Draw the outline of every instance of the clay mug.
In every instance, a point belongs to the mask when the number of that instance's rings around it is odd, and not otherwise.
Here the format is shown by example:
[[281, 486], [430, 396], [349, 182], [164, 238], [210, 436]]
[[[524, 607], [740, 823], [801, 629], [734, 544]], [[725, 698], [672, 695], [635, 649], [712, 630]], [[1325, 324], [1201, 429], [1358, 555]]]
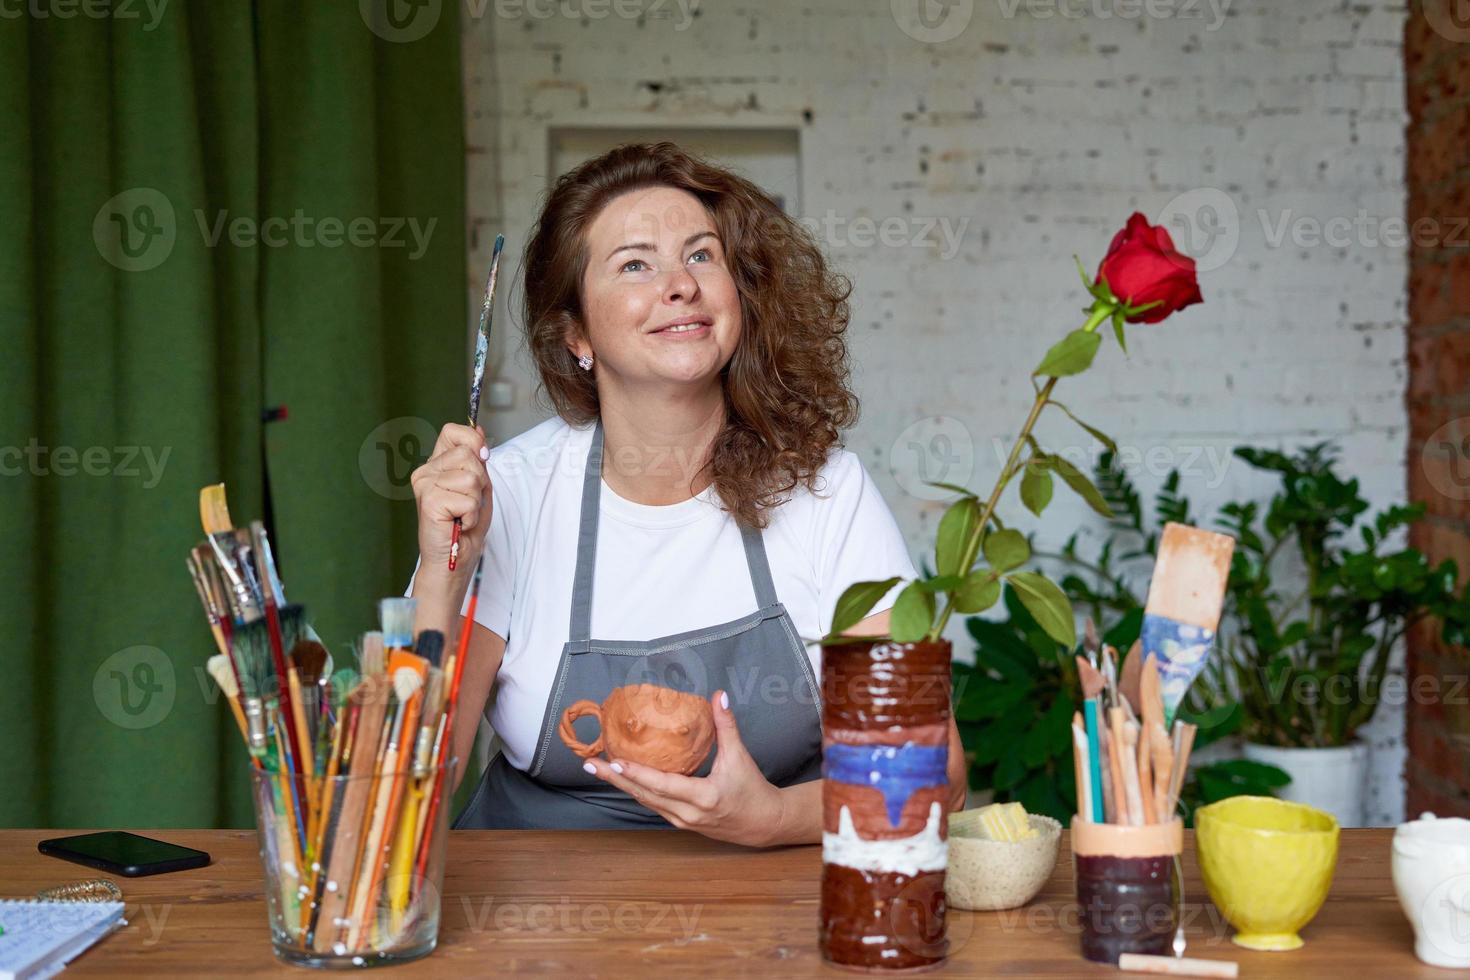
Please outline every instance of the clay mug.
[[1459, 818], [1436, 819], [1432, 813], [1424, 813], [1419, 820], [1399, 825], [1392, 842], [1392, 875], [1400, 903], [1413, 928], [1416, 939], [1415, 952], [1419, 959], [1430, 965], [1447, 968], [1470, 968], [1470, 820]]
[[[564, 710], [557, 734], [573, 753], [585, 759], [605, 752], [608, 759], [624, 759], [663, 771], [688, 775], [696, 771], [708, 755], [715, 741], [712, 708], [706, 698], [653, 684], [639, 684], [616, 687], [600, 705], [590, 700], [578, 700]], [[601, 730], [592, 744], [581, 743], [573, 727], [574, 720], [589, 715], [596, 717]]]

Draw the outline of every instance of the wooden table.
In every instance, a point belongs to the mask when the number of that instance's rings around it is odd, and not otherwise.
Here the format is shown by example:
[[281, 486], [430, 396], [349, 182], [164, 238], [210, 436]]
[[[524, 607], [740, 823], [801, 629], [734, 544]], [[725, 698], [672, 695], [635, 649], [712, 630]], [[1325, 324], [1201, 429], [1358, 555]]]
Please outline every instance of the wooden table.
[[[539, 974], [566, 976], [790, 977], [846, 975], [822, 964], [817, 947], [820, 847], [752, 851], [680, 832], [460, 832], [450, 837], [439, 950], [426, 959], [394, 969], [393, 976]], [[275, 960], [270, 950], [254, 831], [170, 831], [152, 835], [209, 851], [214, 861], [208, 868], [120, 882], [130, 925], [76, 960], [63, 976], [302, 973]], [[1335, 980], [1456, 976], [1421, 964], [1412, 956], [1412, 933], [1397, 904], [1389, 872], [1391, 829], [1343, 830], [1339, 862], [1329, 901], [1304, 933], [1306, 948], [1292, 953], [1250, 953], [1228, 942], [1229, 929], [1203, 892], [1190, 839], [1186, 843], [1186, 916], [1190, 956], [1238, 960], [1241, 977], [1329, 977]], [[1028, 907], [1007, 912], [973, 913], [951, 909], [949, 926], [953, 955], [941, 972], [957, 976], [1106, 977], [1118, 971], [1079, 958], [1070, 852], [1064, 839], [1057, 868], [1041, 895]], [[35, 843], [57, 831], [0, 830], [0, 892], [11, 897], [94, 875], [90, 870], [37, 854]]]

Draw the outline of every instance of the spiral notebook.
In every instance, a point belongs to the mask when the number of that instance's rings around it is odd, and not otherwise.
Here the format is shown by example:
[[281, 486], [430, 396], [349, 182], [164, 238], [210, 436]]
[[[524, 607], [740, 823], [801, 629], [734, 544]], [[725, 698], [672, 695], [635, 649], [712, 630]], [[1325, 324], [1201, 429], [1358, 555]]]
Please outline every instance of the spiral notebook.
[[0, 900], [0, 980], [41, 980], [59, 973], [68, 962], [125, 923], [123, 902], [103, 902]]

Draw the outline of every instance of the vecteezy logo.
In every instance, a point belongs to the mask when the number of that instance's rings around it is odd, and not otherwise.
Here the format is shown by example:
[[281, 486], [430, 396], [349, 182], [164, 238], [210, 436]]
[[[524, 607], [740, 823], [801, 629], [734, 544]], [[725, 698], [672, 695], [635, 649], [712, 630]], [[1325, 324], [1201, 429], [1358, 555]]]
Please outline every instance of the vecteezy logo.
[[177, 226], [173, 207], [168, 198], [157, 189], [146, 187], [135, 187], [117, 194], [101, 206], [94, 219], [93, 228], [94, 242], [103, 258], [120, 269], [131, 272], [151, 270], [161, 264], [169, 257], [177, 237]]
[[94, 701], [105, 718], [122, 728], [137, 729], [149, 728], [164, 720], [171, 711], [176, 695], [175, 673], [171, 660], [162, 650], [151, 646], [141, 645], [120, 650], [108, 657], [94, 674], [93, 687]]
[[412, 471], [427, 459], [435, 443], [436, 433], [431, 423], [420, 417], [406, 416], [388, 420], [371, 431], [359, 448], [359, 469], [366, 483], [374, 492], [390, 500], [411, 500], [414, 496], [411, 480]]
[[1440, 427], [1426, 439], [1420, 454], [1420, 463], [1426, 478], [1432, 487], [1447, 498], [1458, 500], [1470, 499], [1470, 417], [1460, 417], [1451, 420]]
[[1423, 15], [1436, 33], [1453, 43], [1460, 44], [1470, 42], [1470, 0], [1424, 0], [1422, 7]]
[[907, 493], [924, 500], [944, 500], [953, 496], [953, 492], [928, 484], [940, 482], [966, 486], [974, 473], [974, 445], [969, 431], [959, 419], [946, 416], [929, 416], [921, 419], [906, 428], [895, 440], [890, 448], [889, 466], [895, 480]]
[[1169, 202], [1160, 214], [1157, 223], [1169, 233], [1178, 251], [1194, 260], [1197, 272], [1204, 273], [1223, 267], [1234, 255], [1239, 245], [1241, 230], [1240, 214], [1234, 200], [1221, 189], [1206, 187], [1186, 191]]
[[891, 14], [901, 30], [913, 39], [925, 43], [940, 43], [956, 38], [967, 28], [974, 14], [974, 0], [890, 0]]
[[364, 22], [372, 32], [384, 40], [397, 43], [409, 43], [424, 38], [436, 25], [440, 16], [442, 0], [359, 0], [360, 14]]

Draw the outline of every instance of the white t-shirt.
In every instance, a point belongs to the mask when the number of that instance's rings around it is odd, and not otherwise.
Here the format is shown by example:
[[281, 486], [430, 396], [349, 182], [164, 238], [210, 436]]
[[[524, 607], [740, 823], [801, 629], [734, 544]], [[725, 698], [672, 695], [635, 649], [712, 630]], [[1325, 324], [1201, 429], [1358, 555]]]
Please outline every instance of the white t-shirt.
[[[555, 416], [491, 450], [488, 464], [494, 505], [475, 620], [507, 640], [489, 718], [509, 762], [521, 770], [529, 766], [564, 643], [569, 639], [571, 600], [584, 473], [594, 425], [574, 427]], [[711, 487], [692, 499], [664, 506], [638, 504], [618, 496], [602, 482], [590, 633], [594, 639], [643, 640], [732, 621], [755, 610], [756, 602], [738, 528]], [[804, 641], [827, 634], [837, 599], [851, 583], [900, 576], [910, 581], [917, 575], [896, 521], [856, 454], [836, 448], [820, 472], [816, 495], [800, 486], [772, 513], [763, 537], [776, 593]], [[820, 647], [813, 641], [806, 650], [820, 677]], [[899, 586], [873, 608], [879, 612], [891, 606]]]

